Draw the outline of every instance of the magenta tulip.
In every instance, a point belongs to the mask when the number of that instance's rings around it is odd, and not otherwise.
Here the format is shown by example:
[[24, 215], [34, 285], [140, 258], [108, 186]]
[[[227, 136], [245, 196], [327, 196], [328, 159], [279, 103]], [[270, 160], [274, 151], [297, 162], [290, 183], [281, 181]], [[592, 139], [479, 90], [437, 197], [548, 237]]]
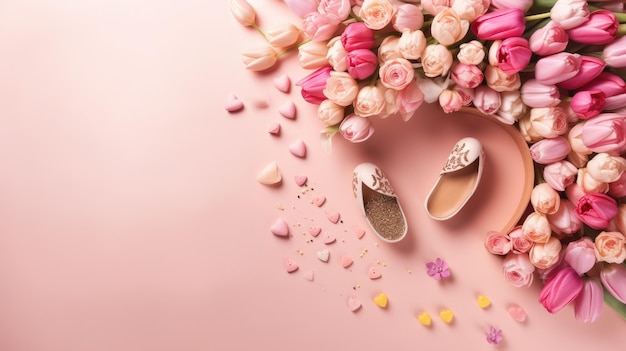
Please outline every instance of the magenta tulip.
[[593, 80], [579, 89], [584, 90], [595, 90], [602, 91], [606, 97], [610, 97], [616, 95], [626, 93], [626, 83], [623, 78], [615, 74], [607, 72], [602, 72]]
[[341, 42], [345, 50], [349, 52], [350, 51], [358, 49], [371, 49], [374, 44], [374, 31], [369, 28], [362, 22], [356, 22], [350, 24], [346, 27], [341, 35]]
[[573, 112], [581, 119], [588, 119], [596, 116], [600, 114], [604, 108], [605, 104], [605, 94], [600, 91], [588, 91], [584, 90], [575, 93], [570, 102], [570, 106]]
[[594, 152], [605, 152], [611, 154], [621, 153], [626, 146], [626, 122], [624, 116], [616, 113], [603, 113], [584, 122], [582, 129], [582, 140], [584, 145], [590, 150]]
[[319, 104], [327, 98], [323, 94], [326, 84], [326, 82], [330, 76], [330, 73], [332, 69], [329, 65], [316, 70], [296, 83], [296, 85], [301, 87], [301, 93], [305, 101], [314, 104]]
[[626, 305], [626, 267], [620, 264], [616, 264], [612, 263], [602, 268], [600, 276], [602, 284], [607, 291], [618, 300]]
[[589, 16], [589, 20], [578, 26], [567, 31], [567, 33], [572, 40], [580, 43], [598, 45], [606, 44], [611, 42], [616, 38], [619, 22], [614, 14], [610, 11], [602, 9], [592, 12]]
[[616, 200], [609, 196], [601, 193], [590, 193], [582, 196], [578, 201], [576, 208], [576, 216], [584, 223], [590, 227], [597, 230], [608, 228], [610, 221], [618, 214], [618, 209]]
[[598, 281], [591, 279], [585, 279], [583, 282], [583, 287], [575, 301], [574, 310], [576, 319], [585, 322], [594, 322], [599, 316], [604, 304], [603, 289], [601, 285]]
[[567, 80], [558, 83], [558, 86], [564, 89], [569, 90], [574, 90], [579, 88], [592, 81], [601, 74], [606, 66], [605, 62], [601, 59], [591, 56], [586, 56], [582, 55], [581, 58], [581, 62], [579, 70], [575, 76]]
[[564, 259], [580, 276], [588, 272], [595, 265], [596, 261], [595, 250], [593, 241], [588, 237], [583, 237], [583, 238], [569, 243], [565, 249]]
[[503, 40], [498, 49], [496, 56], [498, 63], [498, 67], [507, 74], [513, 74], [518, 72], [525, 68], [530, 62], [532, 54], [527, 40], [521, 37], [510, 37]]
[[364, 79], [372, 75], [376, 70], [378, 66], [378, 59], [376, 55], [371, 51], [367, 49], [357, 49], [355, 50], [349, 51], [346, 57], [346, 62], [348, 73], [354, 78], [360, 80]]
[[535, 67], [535, 79], [542, 84], [547, 85], [559, 83], [574, 77], [580, 69], [582, 61], [581, 55], [567, 52], [560, 52], [537, 60]]
[[575, 299], [577, 298], [583, 288], [583, 280], [572, 267], [565, 267], [556, 272], [551, 278], [547, 280], [540, 293], [539, 301], [549, 313], [556, 313]]
[[610, 43], [605, 46], [603, 50], [603, 58], [607, 65], [611, 67], [620, 68], [626, 67], [626, 36], [623, 36], [616, 39]]
[[540, 164], [550, 164], [565, 159], [571, 150], [568, 140], [561, 136], [543, 139], [533, 144], [530, 148], [531, 156], [534, 161]]
[[501, 9], [489, 12], [479, 17], [469, 25], [471, 30], [480, 40], [493, 40], [504, 39], [512, 37], [518, 37], [522, 35], [525, 29], [525, 23], [524, 14], [520, 9], [514, 8], [509, 9]]

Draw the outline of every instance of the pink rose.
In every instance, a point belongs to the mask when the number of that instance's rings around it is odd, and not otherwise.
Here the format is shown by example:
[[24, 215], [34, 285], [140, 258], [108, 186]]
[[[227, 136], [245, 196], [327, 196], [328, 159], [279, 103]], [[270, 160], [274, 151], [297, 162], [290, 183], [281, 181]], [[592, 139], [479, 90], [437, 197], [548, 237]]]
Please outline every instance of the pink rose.
[[596, 260], [611, 263], [615, 263], [619, 264], [623, 263], [626, 258], [626, 239], [622, 233], [618, 232], [611, 232], [603, 231], [594, 239], [595, 254]]
[[531, 263], [536, 267], [542, 269], [547, 269], [553, 266], [558, 263], [562, 246], [561, 242], [556, 237], [552, 237], [545, 243], [539, 243], [535, 242], [535, 244], [531, 249], [529, 253], [529, 258]]
[[491, 231], [486, 236], [484, 245], [488, 252], [497, 255], [504, 255], [508, 254], [511, 250], [511, 242], [507, 235], [497, 232]]
[[547, 217], [543, 214], [536, 212], [531, 212], [525, 219], [522, 225], [522, 230], [524, 237], [531, 241], [535, 243], [546, 243], [550, 238], [552, 233], [550, 225]]
[[440, 12], [451, 7], [453, 1], [451, 0], [422, 0], [421, 3], [423, 10], [433, 16], [437, 15]]
[[576, 209], [576, 215], [581, 221], [591, 227], [591, 228], [600, 230], [607, 228], [610, 222], [617, 214], [618, 210], [616, 201], [608, 195], [597, 193], [590, 193], [582, 196], [578, 201]]
[[414, 80], [414, 71], [410, 62], [403, 58], [395, 58], [387, 61], [383, 63], [379, 70], [380, 80], [385, 87], [397, 90], [401, 90], [403, 89]]
[[400, 51], [400, 37], [391, 35], [385, 38], [381, 43], [378, 49], [378, 59], [380, 65], [387, 61], [398, 58], [404, 58]]
[[390, 0], [365, 0], [362, 5], [358, 14], [363, 21], [370, 29], [377, 30], [382, 29], [390, 23], [394, 14], [394, 6]]
[[422, 56], [422, 63], [424, 72], [427, 77], [434, 77], [447, 74], [453, 62], [453, 57], [450, 51], [444, 45], [438, 44], [434, 44], [426, 46], [426, 47]]
[[346, 63], [347, 69], [349, 74], [356, 79], [361, 80], [365, 79], [372, 75], [376, 71], [378, 67], [378, 59], [376, 55], [371, 51], [367, 49], [355, 49], [347, 53], [346, 59]]
[[431, 28], [431, 34], [441, 45], [451, 45], [459, 41], [467, 34], [469, 27], [469, 21], [460, 19], [454, 10], [448, 8], [441, 11], [436, 15], [432, 21]]
[[527, 287], [531, 285], [533, 281], [535, 266], [530, 261], [528, 255], [524, 254], [519, 254], [509, 253], [505, 258], [503, 262], [503, 270], [506, 280], [512, 285], [516, 287]]
[[326, 81], [325, 89], [323, 90], [323, 94], [331, 101], [341, 106], [348, 106], [352, 104], [356, 98], [359, 89], [357, 81], [352, 76], [345, 72], [332, 71], [329, 78]]
[[511, 230], [508, 234], [511, 244], [511, 249], [513, 253], [520, 254], [529, 252], [532, 247], [534, 243], [526, 238], [523, 233], [521, 226], [517, 226]]
[[458, 63], [453, 67], [451, 75], [456, 84], [462, 87], [469, 88], [475, 88], [482, 82], [484, 77], [483, 73], [478, 66], [474, 65], [467, 65], [462, 63]]
[[358, 94], [354, 103], [354, 111], [356, 115], [363, 117], [368, 117], [377, 115], [381, 113], [384, 109], [385, 104], [385, 100], [382, 91], [378, 87], [374, 86], [364, 86], [359, 90]]
[[368, 139], [374, 132], [374, 128], [368, 117], [362, 117], [352, 114], [345, 118], [340, 125], [339, 129], [339, 133], [347, 140], [351, 142], [356, 143], [362, 142]]

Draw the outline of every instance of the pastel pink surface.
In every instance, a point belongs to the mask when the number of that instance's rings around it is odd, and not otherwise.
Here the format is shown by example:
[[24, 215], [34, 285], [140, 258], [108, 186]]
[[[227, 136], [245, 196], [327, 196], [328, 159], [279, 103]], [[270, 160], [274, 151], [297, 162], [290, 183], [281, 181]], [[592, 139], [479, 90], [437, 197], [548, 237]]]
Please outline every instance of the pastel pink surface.
[[[506, 351], [604, 349], [626, 343], [625, 322], [607, 307], [596, 324], [575, 322], [571, 307], [551, 316], [537, 302], [539, 283], [526, 290], [509, 287], [502, 277], [500, 259], [485, 252], [482, 242], [484, 232], [505, 226], [519, 196], [520, 180], [516, 149], [506, 133], [481, 118], [441, 114], [428, 105], [406, 124], [398, 118], [375, 120], [376, 132], [370, 141], [356, 146], [336, 138], [330, 156], [320, 147], [316, 107], [303, 102], [295, 88], [290, 93], [302, 118], [286, 121], [280, 138], [268, 138], [267, 129], [287, 95], [273, 87], [272, 79], [286, 73], [296, 81], [310, 73], [298, 67], [296, 56], [287, 54], [274, 71], [259, 74], [243, 70], [239, 52], [263, 42], [256, 31], [241, 27], [230, 15], [227, 1], [185, 0], [175, 1], [35, 0], [3, 2], [0, 18], [0, 277], [0, 348], [4, 351], [74, 350], [161, 351], [182, 349], [189, 351], [266, 349], [281, 350], [291, 344], [304, 351], [328, 349], [329, 339], [335, 349], [358, 350], [460, 349], [469, 344], [488, 349], [483, 334], [489, 324], [504, 330]], [[483, 182], [468, 207], [450, 222], [433, 222], [423, 212], [423, 201], [453, 143], [468, 133], [482, 140], [488, 155]], [[400, 244], [379, 243], [373, 234], [356, 239], [352, 227], [368, 227], [352, 196], [350, 183], [353, 166], [365, 161], [377, 163], [391, 179], [409, 220], [409, 234]], [[254, 180], [259, 168], [276, 159], [287, 179], [303, 172], [315, 181], [313, 192], [323, 192], [341, 212], [343, 223], [330, 223], [324, 211], [297, 197], [303, 189], [289, 180], [278, 187], [265, 187]], [[338, 254], [356, 257], [367, 247], [367, 253], [354, 264], [363, 268], [381, 258], [384, 278], [370, 282], [361, 270], [320, 263], [313, 253], [325, 247], [321, 239], [309, 244], [300, 232], [315, 224], [336, 233]], [[297, 20], [280, 1], [249, 0], [257, 10], [260, 27]], [[455, 311], [454, 326], [419, 328], [416, 319], [417, 311], [428, 310], [435, 316], [441, 305]], [[436, 284], [422, 271], [426, 260], [442, 256], [454, 272], [454, 280], [446, 285]], [[293, 240], [279, 240], [264, 232], [277, 216], [300, 226]], [[249, 105], [235, 116], [224, 110], [225, 92], [235, 93], [241, 101], [267, 101], [268, 109]], [[286, 153], [289, 141], [299, 138], [308, 144], [306, 161]], [[511, 302], [523, 307], [528, 317], [523, 324], [512, 320], [506, 309]], [[296, 258], [302, 270], [286, 275], [284, 263], [298, 248], [306, 252]], [[493, 302], [488, 312], [475, 305], [476, 292], [486, 293]], [[383, 290], [392, 302], [385, 310], [376, 307], [371, 300]], [[353, 297], [368, 302], [354, 315], [346, 305], [346, 299]], [[301, 279], [314, 266], [315, 282]]]

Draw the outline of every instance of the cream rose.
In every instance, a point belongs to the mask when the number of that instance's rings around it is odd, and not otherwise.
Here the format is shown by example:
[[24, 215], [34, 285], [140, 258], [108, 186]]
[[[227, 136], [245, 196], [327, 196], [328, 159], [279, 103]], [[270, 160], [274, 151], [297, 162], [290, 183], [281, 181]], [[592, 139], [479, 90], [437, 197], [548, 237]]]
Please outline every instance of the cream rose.
[[332, 126], [340, 123], [343, 119], [345, 111], [344, 107], [338, 105], [331, 101], [327, 99], [327, 100], [322, 101], [318, 107], [318, 116], [319, 120], [327, 126]]
[[550, 239], [551, 235], [551, 228], [548, 220], [546, 216], [538, 212], [534, 212], [526, 217], [522, 226], [522, 231], [525, 237], [529, 240], [536, 243], [546, 243]]
[[462, 39], [467, 34], [469, 27], [469, 21], [460, 19], [454, 10], [447, 8], [438, 13], [434, 18], [431, 25], [431, 34], [441, 45], [450, 45], [455, 43]]
[[606, 153], [597, 153], [587, 164], [587, 169], [590, 176], [601, 182], [610, 183], [618, 180], [626, 169], [626, 159], [619, 156], [612, 156]]
[[447, 74], [453, 62], [453, 57], [450, 51], [444, 45], [438, 44], [433, 44], [426, 47], [422, 56], [422, 63], [424, 72], [427, 77], [434, 77]]
[[346, 72], [331, 71], [330, 76], [327, 80], [323, 94], [331, 101], [341, 106], [348, 106], [353, 103], [358, 93], [358, 82]]
[[419, 59], [421, 56], [426, 46], [426, 39], [424, 33], [420, 30], [413, 31], [405, 30], [401, 36], [398, 44], [398, 48], [403, 57], [407, 59]]
[[547, 183], [541, 183], [536, 185], [533, 189], [531, 193], [531, 203], [536, 212], [543, 214], [553, 214], [557, 212], [559, 208], [560, 202], [560, 197], [559, 193], [555, 190]]
[[485, 51], [483, 46], [480, 42], [476, 40], [471, 41], [466, 43], [461, 44], [459, 52], [457, 55], [459, 62], [469, 65], [477, 65], [483, 62], [485, 55]]
[[602, 231], [595, 239], [594, 244], [596, 257], [598, 261], [603, 261], [609, 263], [615, 263], [619, 264], [623, 263], [626, 258], [626, 239], [622, 233], [618, 232], [610, 232]]
[[536, 267], [542, 269], [547, 269], [551, 267], [557, 263], [559, 259], [562, 246], [559, 240], [555, 237], [551, 237], [546, 243], [536, 243], [530, 250], [529, 254], [530, 262]]
[[360, 89], [358, 94], [354, 103], [354, 110], [355, 114], [364, 117], [369, 117], [377, 115], [384, 110], [385, 103], [385, 99], [382, 91], [378, 87], [374, 86], [365, 86]]
[[368, 28], [375, 30], [379, 30], [390, 24], [395, 12], [395, 8], [391, 1], [387, 0], [365, 0], [362, 5], [359, 12], [359, 16]]
[[520, 89], [521, 85], [521, 81], [519, 73], [512, 74], [508, 74], [503, 71], [498, 67], [489, 64], [485, 70], [485, 80], [488, 86], [494, 90], [498, 92], [511, 91], [515, 91]]
[[414, 70], [410, 62], [403, 58], [397, 58], [385, 62], [379, 69], [379, 75], [381, 83], [386, 87], [397, 90], [401, 90], [414, 80]]
[[385, 62], [397, 58], [401, 58], [403, 57], [400, 51], [399, 47], [400, 37], [396, 36], [388, 36], [382, 41], [378, 49], [378, 60], [381, 65]]

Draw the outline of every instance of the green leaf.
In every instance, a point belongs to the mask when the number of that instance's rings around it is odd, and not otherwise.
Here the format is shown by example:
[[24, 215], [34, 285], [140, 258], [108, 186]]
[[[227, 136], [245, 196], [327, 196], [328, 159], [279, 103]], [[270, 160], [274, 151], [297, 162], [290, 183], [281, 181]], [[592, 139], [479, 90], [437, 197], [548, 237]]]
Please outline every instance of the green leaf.
[[609, 292], [605, 289], [604, 292], [604, 299], [605, 303], [619, 314], [622, 318], [626, 320], [626, 304], [624, 304], [618, 300]]

